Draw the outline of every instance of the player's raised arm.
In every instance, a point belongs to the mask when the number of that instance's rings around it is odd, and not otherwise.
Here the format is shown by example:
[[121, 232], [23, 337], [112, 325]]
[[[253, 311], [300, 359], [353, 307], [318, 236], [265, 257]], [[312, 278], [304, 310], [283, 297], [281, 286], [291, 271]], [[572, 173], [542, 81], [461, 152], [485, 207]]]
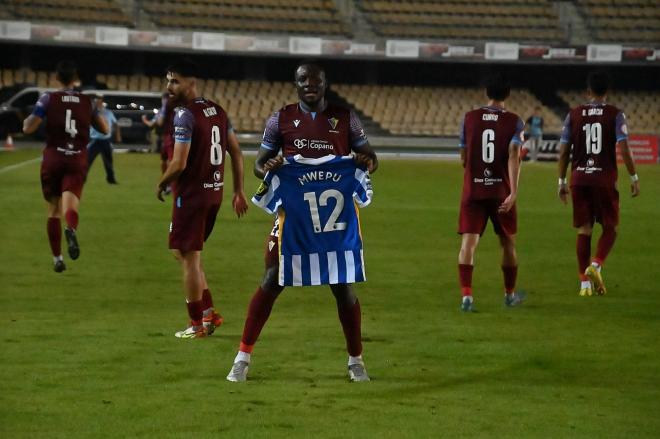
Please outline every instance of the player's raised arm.
[[231, 159], [234, 192], [232, 200], [232, 207], [239, 218], [246, 213], [248, 209], [248, 205], [244, 190], [244, 165], [243, 158], [238, 139], [233, 129], [230, 129], [228, 135], [228, 141], [227, 151]]
[[354, 159], [357, 165], [364, 167], [372, 174], [378, 169], [378, 160], [375, 152], [370, 145], [360, 119], [354, 111], [350, 111], [349, 118], [349, 122], [350, 128], [348, 132], [351, 149], [355, 154]]
[[275, 112], [266, 122], [262, 140], [254, 166], [254, 174], [258, 179], [263, 179], [268, 171], [277, 169], [283, 164], [283, 158], [278, 155], [282, 145], [282, 135], [279, 128], [279, 112]]

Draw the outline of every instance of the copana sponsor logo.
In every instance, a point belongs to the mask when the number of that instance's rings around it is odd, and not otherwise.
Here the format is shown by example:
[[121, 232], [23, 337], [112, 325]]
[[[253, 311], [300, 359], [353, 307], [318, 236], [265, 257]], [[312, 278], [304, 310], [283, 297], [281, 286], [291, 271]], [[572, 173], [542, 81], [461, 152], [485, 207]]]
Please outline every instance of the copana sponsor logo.
[[307, 139], [296, 139], [293, 142], [294, 146], [300, 149], [307, 148], [311, 149], [326, 150], [333, 150], [335, 146], [325, 140]]

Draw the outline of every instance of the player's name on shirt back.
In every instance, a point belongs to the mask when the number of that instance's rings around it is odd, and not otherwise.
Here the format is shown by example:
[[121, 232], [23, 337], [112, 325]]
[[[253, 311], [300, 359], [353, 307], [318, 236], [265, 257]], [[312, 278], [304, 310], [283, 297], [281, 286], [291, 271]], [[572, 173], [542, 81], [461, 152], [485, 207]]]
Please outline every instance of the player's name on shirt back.
[[485, 121], [497, 121], [499, 117], [499, 115], [498, 114], [484, 113], [482, 116], [482, 120]]
[[603, 113], [603, 108], [591, 108], [587, 109], [583, 108], [582, 111], [582, 115], [585, 116], [601, 116], [605, 113]]
[[214, 116], [218, 114], [216, 108], [214, 107], [207, 107], [209, 108], [204, 108], [202, 111], [206, 118]]
[[62, 95], [61, 97], [61, 101], [67, 103], [80, 103], [80, 99], [78, 96], [72, 95]]

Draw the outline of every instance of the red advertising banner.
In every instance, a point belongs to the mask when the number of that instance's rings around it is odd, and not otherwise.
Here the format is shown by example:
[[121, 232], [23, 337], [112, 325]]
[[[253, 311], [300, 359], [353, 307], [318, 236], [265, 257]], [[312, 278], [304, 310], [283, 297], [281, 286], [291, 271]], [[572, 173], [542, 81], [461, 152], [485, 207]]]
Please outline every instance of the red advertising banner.
[[[659, 155], [659, 147], [658, 136], [648, 135], [629, 135], [628, 144], [634, 159], [634, 163], [641, 164], [658, 163]], [[617, 160], [620, 164], [623, 162], [619, 152], [617, 149]]]

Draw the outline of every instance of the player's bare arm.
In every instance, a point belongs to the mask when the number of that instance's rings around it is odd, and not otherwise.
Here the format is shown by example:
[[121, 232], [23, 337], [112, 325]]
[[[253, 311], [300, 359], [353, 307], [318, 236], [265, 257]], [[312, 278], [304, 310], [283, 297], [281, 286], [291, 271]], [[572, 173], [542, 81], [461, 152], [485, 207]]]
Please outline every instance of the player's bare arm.
[[23, 125], [23, 132], [26, 134], [31, 134], [37, 131], [42, 121], [42, 118], [33, 114], [31, 114], [24, 120]]
[[567, 170], [569, 159], [570, 148], [567, 143], [561, 142], [560, 145], [560, 149], [558, 165], [559, 176], [558, 191], [558, 195], [561, 201], [565, 204], [567, 204], [567, 197], [569, 193], [566, 178]]
[[254, 174], [258, 179], [263, 179], [268, 171], [278, 169], [283, 163], [283, 157], [278, 155], [278, 151], [274, 150], [270, 150], [263, 147], [259, 149], [257, 157], [255, 161], [254, 170]]
[[[104, 134], [108, 134], [110, 132], [110, 128], [107, 122], [101, 115], [98, 111], [94, 111], [92, 115], [92, 126], [98, 131]], [[116, 129], [119, 129], [118, 124]]]
[[509, 148], [508, 170], [511, 189], [510, 193], [501, 205], [499, 206], [498, 211], [503, 213], [507, 212], [512, 208], [516, 201], [517, 197], [518, 186], [520, 171], [520, 146], [516, 143], [510, 143]]
[[239, 218], [247, 212], [248, 206], [247, 200], [244, 191], [244, 167], [243, 158], [238, 139], [234, 131], [230, 131], [228, 135], [228, 141], [227, 151], [231, 159], [234, 193], [232, 201], [232, 207]]
[[631, 179], [631, 193], [632, 197], [638, 196], [640, 192], [639, 179], [636, 172], [633, 157], [626, 140], [622, 140], [617, 143], [617, 147], [620, 151], [625, 165], [629, 175]]
[[366, 167], [370, 174], [373, 174], [378, 168], [378, 161], [377, 156], [375, 152], [371, 147], [369, 143], [364, 144], [354, 151], [356, 152], [354, 160], [357, 165], [364, 167]]
[[165, 201], [163, 195], [168, 185], [177, 179], [186, 167], [188, 155], [190, 150], [190, 143], [175, 142], [172, 160], [170, 161], [166, 170], [162, 176], [157, 186], [157, 198], [161, 201]]
[[465, 148], [461, 148], [460, 151], [460, 157], [463, 169], [464, 168], [466, 167], [467, 155], [466, 150]]
[[115, 142], [120, 143], [121, 143], [122, 139], [121, 134], [121, 130], [119, 124], [115, 124]]

